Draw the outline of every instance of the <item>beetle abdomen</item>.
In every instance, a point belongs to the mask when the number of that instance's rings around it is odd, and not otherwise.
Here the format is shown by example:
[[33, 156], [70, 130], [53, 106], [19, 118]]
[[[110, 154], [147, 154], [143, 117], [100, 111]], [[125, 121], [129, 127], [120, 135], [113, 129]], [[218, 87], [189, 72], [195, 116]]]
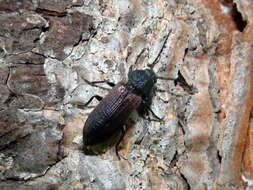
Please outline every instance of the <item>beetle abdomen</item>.
[[108, 95], [104, 97], [91, 113], [88, 118], [84, 126], [83, 135], [85, 145], [92, 145], [97, 144], [104, 141], [113, 135], [116, 131], [122, 127], [130, 114], [135, 109], [140, 105], [141, 101], [141, 97], [129, 92], [126, 88], [126, 83], [120, 81], [116, 86], [111, 89]]

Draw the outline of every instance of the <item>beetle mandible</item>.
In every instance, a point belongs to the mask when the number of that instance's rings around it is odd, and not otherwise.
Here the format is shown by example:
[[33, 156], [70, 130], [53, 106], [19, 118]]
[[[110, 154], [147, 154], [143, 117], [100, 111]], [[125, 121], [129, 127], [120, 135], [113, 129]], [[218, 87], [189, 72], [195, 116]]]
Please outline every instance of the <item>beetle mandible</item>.
[[[89, 115], [84, 125], [83, 132], [83, 140], [85, 148], [101, 143], [105, 141], [109, 138], [113, 136], [117, 131], [123, 128], [130, 114], [136, 109], [140, 108], [141, 105], [147, 105], [151, 101], [153, 88], [158, 79], [175, 80], [171, 78], [167, 78], [159, 77], [150, 69], [140, 70], [132, 70], [131, 67], [128, 76], [128, 82], [120, 82], [113, 86], [112, 83], [108, 83], [113, 87], [109, 92], [104, 98], [98, 96], [94, 96], [85, 104], [87, 105], [94, 97], [101, 101], [100, 102]], [[116, 153], [118, 157], [117, 148], [117, 144], [116, 146]]]

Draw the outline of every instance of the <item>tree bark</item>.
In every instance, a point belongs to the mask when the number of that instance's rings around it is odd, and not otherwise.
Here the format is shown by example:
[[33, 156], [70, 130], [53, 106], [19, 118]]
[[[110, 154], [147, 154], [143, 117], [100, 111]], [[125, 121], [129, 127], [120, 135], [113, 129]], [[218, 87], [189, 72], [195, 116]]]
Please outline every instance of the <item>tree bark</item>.
[[[0, 186], [0, 190], [47, 190], [51, 189], [74, 190], [152, 189], [177, 190], [226, 190], [253, 189], [253, 56], [253, 2], [249, 0], [147, 0], [143, 1], [131, 0], [82, 0], [70, 1], [36, 0], [32, 1], [0, 0]], [[90, 85], [92, 81], [108, 80], [112, 82], [127, 81], [127, 75], [131, 65], [135, 69], [152, 68], [158, 76], [176, 78], [176, 81], [158, 80], [151, 106], [154, 113], [161, 118], [161, 122], [144, 120], [134, 112], [126, 123], [127, 131], [119, 146], [120, 161], [117, 157], [113, 146], [102, 145], [103, 153], [94, 156], [85, 154], [82, 139], [83, 126], [89, 114], [98, 103], [95, 99], [89, 106], [82, 106], [94, 95], [105, 96], [110, 88], [106, 84]], [[118, 133], [110, 141], [117, 140]]]

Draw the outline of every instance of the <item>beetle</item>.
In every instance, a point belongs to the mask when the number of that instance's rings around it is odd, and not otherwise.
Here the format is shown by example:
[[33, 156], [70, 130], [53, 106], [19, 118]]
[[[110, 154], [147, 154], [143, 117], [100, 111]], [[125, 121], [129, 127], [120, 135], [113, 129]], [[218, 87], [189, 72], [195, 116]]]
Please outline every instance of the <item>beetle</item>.
[[[114, 135], [117, 131], [121, 130], [124, 131], [124, 126], [128, 118], [133, 111], [137, 109], [148, 110], [154, 114], [151, 109], [149, 109], [149, 105], [151, 101], [152, 95], [153, 90], [157, 79], [164, 79], [173, 80], [175, 79], [159, 77], [155, 74], [153, 70], [149, 69], [141, 70], [134, 70], [133, 71], [131, 67], [128, 76], [128, 82], [120, 82], [115, 85], [113, 83], [107, 82], [110, 86], [114, 86], [104, 98], [96, 95], [92, 97], [85, 105], [91, 102], [93, 98], [100, 100], [100, 102], [89, 115], [84, 125], [83, 132], [83, 141], [86, 151], [89, 146], [91, 146], [102, 143]], [[122, 136], [116, 146], [116, 153], [118, 157], [117, 146], [124, 136]], [[121, 135], [124, 135], [123, 131]]]

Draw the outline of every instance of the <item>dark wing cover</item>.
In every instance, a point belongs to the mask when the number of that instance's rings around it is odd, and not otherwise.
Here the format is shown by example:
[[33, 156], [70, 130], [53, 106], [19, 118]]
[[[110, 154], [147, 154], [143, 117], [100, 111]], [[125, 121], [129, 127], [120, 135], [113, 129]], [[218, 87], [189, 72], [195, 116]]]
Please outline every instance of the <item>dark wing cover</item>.
[[129, 92], [126, 88], [126, 83], [120, 82], [110, 91], [108, 95], [104, 97], [101, 101], [90, 114], [85, 124], [83, 132], [84, 138], [84, 145], [91, 145], [96, 144], [102, 142], [112, 136], [116, 131], [122, 127], [133, 110], [139, 106], [141, 102], [141, 97]]

